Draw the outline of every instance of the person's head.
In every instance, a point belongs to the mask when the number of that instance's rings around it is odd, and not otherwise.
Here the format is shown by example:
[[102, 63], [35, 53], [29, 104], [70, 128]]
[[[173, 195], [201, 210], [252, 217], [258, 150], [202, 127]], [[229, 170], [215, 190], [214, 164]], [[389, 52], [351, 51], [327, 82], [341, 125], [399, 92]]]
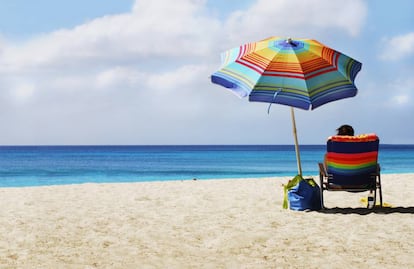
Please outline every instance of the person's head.
[[344, 125], [340, 126], [337, 130], [337, 135], [344, 135], [353, 136], [354, 134], [354, 130], [352, 126], [348, 125]]

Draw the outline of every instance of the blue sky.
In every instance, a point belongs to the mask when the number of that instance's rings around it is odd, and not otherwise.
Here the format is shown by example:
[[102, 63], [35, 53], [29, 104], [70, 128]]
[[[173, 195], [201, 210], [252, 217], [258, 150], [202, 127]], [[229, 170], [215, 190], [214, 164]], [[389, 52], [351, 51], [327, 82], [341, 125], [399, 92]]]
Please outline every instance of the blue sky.
[[321, 0], [256, 0], [231, 1], [179, 0], [119, 0], [57, 1], [45, 0], [31, 1], [16, 0], [3, 2], [0, 11], [0, 125], [2, 129], [0, 145], [55, 144], [293, 144], [289, 107], [273, 105], [268, 115], [266, 105], [239, 99], [224, 89], [210, 83], [209, 76], [220, 66], [220, 52], [238, 45], [263, 39], [275, 35], [315, 39], [362, 62], [363, 66], [355, 81], [359, 91], [356, 97], [327, 104], [313, 111], [296, 111], [299, 144], [323, 144], [339, 125], [346, 123], [353, 125], [358, 133], [376, 132], [384, 143], [414, 143], [412, 118], [414, 111], [414, 2], [409, 0], [355, 0], [343, 1]]

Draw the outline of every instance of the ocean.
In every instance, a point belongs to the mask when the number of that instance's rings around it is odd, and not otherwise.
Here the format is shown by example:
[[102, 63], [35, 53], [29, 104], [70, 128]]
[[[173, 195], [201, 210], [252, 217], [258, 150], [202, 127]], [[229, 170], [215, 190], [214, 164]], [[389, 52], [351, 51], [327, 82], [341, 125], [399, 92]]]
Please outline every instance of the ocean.
[[[191, 146], [179, 145], [175, 146], [0, 146], [0, 187], [13, 187], [55, 185], [86, 183], [90, 182], [103, 183], [184, 180], [230, 178], [247, 178], [285, 176], [293, 176], [297, 174], [296, 156], [293, 145], [213, 145]], [[380, 145], [379, 161], [383, 173], [414, 173], [414, 145]], [[326, 145], [300, 145], [303, 175], [314, 176], [318, 174], [318, 168], [317, 163], [322, 160], [326, 149]]]

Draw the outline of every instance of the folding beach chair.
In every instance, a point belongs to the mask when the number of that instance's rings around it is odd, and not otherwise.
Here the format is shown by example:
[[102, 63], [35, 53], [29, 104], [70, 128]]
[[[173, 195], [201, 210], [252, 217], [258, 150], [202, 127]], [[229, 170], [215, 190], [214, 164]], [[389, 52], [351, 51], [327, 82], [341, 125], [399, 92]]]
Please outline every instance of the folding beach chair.
[[[321, 205], [324, 209], [323, 191], [342, 191], [357, 192], [370, 191], [373, 195], [373, 206], [376, 206], [377, 190], [378, 190], [380, 201], [380, 207], [382, 207], [382, 195], [380, 173], [380, 167], [378, 163], [378, 158], [379, 138], [374, 134], [366, 134], [368, 135], [350, 136], [333, 136], [328, 139], [327, 144], [327, 151], [324, 163], [319, 163]], [[371, 206], [369, 202], [367, 207]]]

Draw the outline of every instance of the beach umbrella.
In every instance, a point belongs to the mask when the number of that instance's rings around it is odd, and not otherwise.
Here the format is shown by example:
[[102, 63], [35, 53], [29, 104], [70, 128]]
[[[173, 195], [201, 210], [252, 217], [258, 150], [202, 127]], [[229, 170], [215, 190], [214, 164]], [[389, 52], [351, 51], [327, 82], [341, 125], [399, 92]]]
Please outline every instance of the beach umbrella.
[[298, 174], [302, 176], [300, 157], [294, 112], [294, 107], [306, 110], [313, 109], [332, 101], [355, 96], [357, 91], [354, 81], [357, 74], [360, 70], [362, 64], [342, 53], [330, 48], [315, 40], [309, 39], [298, 39], [278, 37], [271, 37], [260, 41], [250, 43], [225, 51], [221, 56], [222, 63], [218, 71], [212, 74], [211, 81], [227, 88], [240, 97], [249, 96], [249, 101], [269, 103], [269, 108], [272, 103], [290, 106], [298, 170]]

